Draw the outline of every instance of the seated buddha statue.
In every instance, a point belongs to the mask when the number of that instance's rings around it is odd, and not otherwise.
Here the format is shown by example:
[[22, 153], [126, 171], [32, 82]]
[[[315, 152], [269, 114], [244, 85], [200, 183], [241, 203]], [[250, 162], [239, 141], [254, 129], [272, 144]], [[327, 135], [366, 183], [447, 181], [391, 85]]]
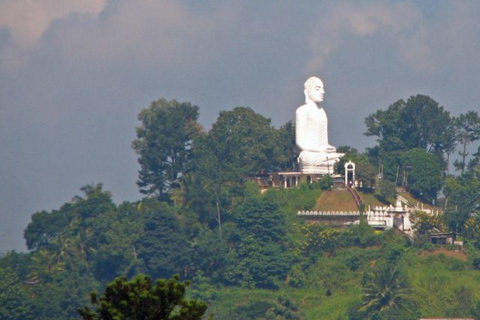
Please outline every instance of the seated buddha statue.
[[318, 77], [311, 77], [304, 83], [305, 104], [299, 107], [296, 111], [295, 123], [296, 125], [296, 144], [300, 152], [298, 159], [300, 171], [306, 173], [333, 174], [335, 164], [344, 154], [336, 152], [336, 148], [328, 143], [328, 120], [324, 109], [318, 105], [323, 101], [325, 92], [323, 83]]

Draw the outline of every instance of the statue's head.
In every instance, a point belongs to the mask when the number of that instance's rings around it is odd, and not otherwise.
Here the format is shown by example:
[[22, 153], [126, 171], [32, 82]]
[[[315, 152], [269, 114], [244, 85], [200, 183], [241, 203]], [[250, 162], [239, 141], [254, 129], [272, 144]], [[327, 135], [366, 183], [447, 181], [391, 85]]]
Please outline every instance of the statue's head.
[[310, 77], [304, 84], [304, 92], [307, 104], [310, 100], [311, 101], [315, 103], [322, 102], [325, 93], [324, 89], [324, 85], [322, 81], [322, 80], [317, 77]]

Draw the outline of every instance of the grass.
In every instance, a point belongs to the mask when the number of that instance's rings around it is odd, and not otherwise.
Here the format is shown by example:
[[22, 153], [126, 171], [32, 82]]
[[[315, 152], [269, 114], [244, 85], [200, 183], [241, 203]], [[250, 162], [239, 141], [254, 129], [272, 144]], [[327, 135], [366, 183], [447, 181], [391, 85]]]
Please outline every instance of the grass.
[[358, 207], [357, 207], [355, 202], [348, 190], [334, 190], [330, 191], [323, 192], [317, 200], [314, 210], [323, 211], [358, 211]]
[[368, 192], [357, 190], [360, 195], [362, 198], [366, 206], [368, 207], [369, 205], [373, 207], [374, 206], [385, 206], [391, 204], [387, 202], [384, 202], [378, 198], [377, 198], [373, 192]]
[[458, 259], [449, 257], [444, 255], [420, 257], [414, 253], [410, 253], [410, 257], [407, 258], [408, 266], [406, 269], [413, 288], [415, 298], [420, 302], [422, 314], [429, 317], [470, 317], [469, 310], [472, 306], [472, 301], [478, 301], [480, 289], [480, 276], [479, 272], [470, 268], [469, 264]]
[[[264, 300], [273, 301], [280, 295], [288, 297], [302, 310], [307, 319], [321, 319], [330, 320], [347, 319], [348, 309], [361, 301], [362, 288], [361, 281], [363, 272], [370, 270], [373, 260], [381, 258], [384, 253], [382, 248], [370, 247], [372, 248], [351, 248], [340, 250], [332, 257], [323, 256], [306, 272], [307, 282], [302, 288], [295, 288], [282, 284], [279, 290], [228, 288], [219, 289], [217, 299], [209, 310], [213, 313], [215, 319], [226, 319], [237, 306], [247, 306], [251, 302]], [[480, 298], [480, 272], [472, 269], [469, 262], [442, 254], [434, 255], [420, 255], [421, 250], [407, 247], [405, 252], [398, 262], [409, 279], [414, 297], [419, 303], [422, 316], [427, 317], [451, 318], [456, 317], [469, 317], [471, 308]], [[349, 270], [347, 261], [353, 257], [358, 257], [362, 260], [360, 268], [355, 271]], [[332, 291], [332, 295], [327, 297], [326, 292], [329, 287]]]
[[413, 206], [417, 205], [420, 207], [423, 205], [425, 209], [427, 209], [436, 210], [440, 208], [436, 207], [435, 207], [425, 202], [414, 197], [409, 193], [405, 192], [399, 192], [398, 194], [403, 197], [407, 200], [409, 201], [409, 205], [413, 205]]

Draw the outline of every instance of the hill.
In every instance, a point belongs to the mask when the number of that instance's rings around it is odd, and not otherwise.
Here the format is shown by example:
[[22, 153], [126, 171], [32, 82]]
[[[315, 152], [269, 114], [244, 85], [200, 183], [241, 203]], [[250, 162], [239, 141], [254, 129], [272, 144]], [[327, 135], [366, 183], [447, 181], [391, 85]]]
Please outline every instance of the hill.
[[[395, 251], [394, 246], [390, 244], [383, 247], [352, 248], [338, 251], [333, 257], [323, 256], [313, 265], [309, 269], [305, 281], [305, 287], [299, 288], [293, 288], [283, 284], [279, 290], [250, 289], [226, 287], [217, 291], [217, 298], [211, 305], [209, 310], [219, 319], [226, 319], [246, 309], [250, 309], [253, 320], [255, 312], [254, 304], [260, 301], [273, 302], [279, 295], [287, 297], [293, 301], [304, 313], [307, 319], [347, 319], [348, 307], [361, 302], [363, 272], [371, 270], [374, 262]], [[478, 271], [472, 269], [470, 262], [440, 254], [422, 255], [423, 249], [403, 248], [396, 264], [404, 266], [415, 297], [419, 304], [420, 313], [426, 317], [469, 317], [473, 302], [480, 298], [480, 283], [478, 279]]]

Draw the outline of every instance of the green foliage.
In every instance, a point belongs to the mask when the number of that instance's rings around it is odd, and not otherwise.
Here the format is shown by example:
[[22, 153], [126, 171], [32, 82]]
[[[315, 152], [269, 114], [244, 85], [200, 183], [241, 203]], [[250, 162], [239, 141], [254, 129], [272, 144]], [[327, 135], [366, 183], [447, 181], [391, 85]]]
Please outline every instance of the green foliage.
[[397, 191], [395, 183], [388, 180], [382, 180], [379, 184], [377, 190], [376, 188], [376, 193], [381, 199], [393, 201], [397, 198]]
[[24, 237], [26, 241], [27, 249], [32, 250], [39, 249], [47, 247], [52, 243], [50, 242], [59, 236], [63, 229], [67, 227], [71, 220], [72, 213], [70, 204], [64, 206], [59, 210], [54, 210], [51, 212], [43, 211], [37, 212], [32, 215], [32, 220], [24, 231]]
[[91, 228], [92, 235], [91, 244], [95, 250], [92, 258], [92, 270], [96, 278], [104, 282], [108, 282], [119, 276], [126, 274], [130, 275], [137, 273], [140, 262], [138, 255], [137, 248], [133, 245], [143, 232], [143, 225], [140, 214], [137, 210], [137, 204], [125, 202], [118, 207], [118, 210], [108, 212], [98, 217]]
[[452, 177], [447, 177], [444, 190], [445, 198], [445, 205], [446, 209], [445, 216], [446, 222], [450, 230], [455, 234], [463, 233], [465, 230], [464, 226], [469, 217], [478, 210], [480, 203], [480, 175], [474, 171], [464, 175], [464, 176], [454, 178]]
[[480, 166], [480, 146], [479, 146], [476, 153], [473, 154], [472, 157], [469, 162], [467, 168], [469, 172], [474, 172], [479, 170]]
[[115, 210], [115, 206], [112, 201], [112, 195], [107, 191], [103, 191], [101, 184], [83, 186], [80, 190], [84, 193], [84, 197], [76, 196], [72, 199], [72, 202], [64, 204], [59, 210], [54, 210], [50, 212], [43, 211], [35, 213], [32, 217], [32, 221], [25, 230], [24, 235], [27, 245], [30, 250], [36, 250], [58, 246], [61, 237], [72, 237], [89, 228], [96, 218], [109, 211]]
[[331, 177], [327, 175], [327, 176], [322, 177], [321, 179], [315, 182], [309, 184], [307, 185], [311, 188], [316, 188], [324, 191], [331, 190], [333, 185], [333, 181], [332, 177]]
[[435, 156], [421, 149], [412, 149], [406, 152], [403, 157], [403, 164], [408, 173], [407, 180], [409, 190], [415, 195], [424, 199], [432, 203], [436, 200], [438, 191], [441, 189], [443, 180], [442, 175], [442, 168], [437, 160]]
[[304, 315], [295, 303], [290, 299], [286, 297], [279, 296], [276, 300], [273, 306], [266, 311], [265, 319], [270, 320], [300, 320], [304, 319]]
[[197, 122], [199, 114], [198, 107], [186, 102], [180, 103], [174, 100], [170, 101], [160, 99], [151, 103], [149, 107], [141, 111], [138, 117], [141, 122], [141, 126], [136, 128], [137, 139], [131, 144], [139, 157], [138, 161], [141, 167], [137, 183], [142, 193], [157, 196], [162, 199], [166, 199], [168, 192], [188, 170], [192, 155], [191, 143], [194, 138], [201, 132], [202, 128]]
[[[363, 319], [368, 318], [374, 319], [379, 317], [385, 319], [384, 313], [392, 314], [396, 313], [400, 310], [405, 309], [411, 312], [409, 309], [411, 289], [405, 276], [399, 271], [398, 267], [389, 264], [376, 267], [372, 272], [364, 273], [363, 286], [363, 300], [358, 312], [362, 315]], [[413, 318], [411, 316], [403, 319]]]
[[25, 320], [34, 319], [31, 306], [28, 302], [28, 297], [25, 290], [23, 289], [17, 276], [12, 270], [0, 268], [0, 319], [5, 320], [16, 320], [21, 319]]
[[233, 310], [233, 314], [236, 319], [248, 320], [252, 320], [263, 319], [268, 311], [272, 307], [272, 303], [269, 301], [253, 301], [246, 305], [237, 307]]
[[166, 278], [178, 273], [180, 273], [184, 276], [188, 275], [187, 269], [190, 259], [190, 250], [185, 232], [181, 227], [171, 208], [167, 204], [151, 199], [144, 202], [144, 206], [145, 210], [142, 214], [143, 222], [143, 230], [141, 235], [134, 243], [138, 256], [145, 264], [145, 268], [149, 275], [158, 278]]
[[295, 142], [295, 128], [293, 123], [290, 121], [275, 131], [276, 148], [275, 153], [276, 154], [274, 166], [275, 169], [281, 171], [295, 171], [297, 166], [297, 158]]
[[444, 216], [428, 214], [422, 211], [416, 211], [411, 213], [410, 218], [411, 221], [414, 226], [414, 231], [419, 234], [430, 234], [436, 232], [447, 232], [447, 227], [444, 218]]
[[468, 113], [462, 114], [454, 120], [457, 141], [461, 144], [462, 150], [458, 154], [462, 157], [462, 161], [455, 161], [454, 165], [459, 171], [460, 169], [463, 174], [466, 167], [467, 145], [480, 139], [480, 118], [477, 112], [469, 111]]
[[198, 271], [193, 278], [193, 284], [188, 293], [188, 296], [191, 298], [203, 301], [210, 303], [216, 299], [217, 295], [215, 286], [210, 283], [208, 278], [204, 276], [202, 271]]
[[100, 286], [91, 276], [82, 274], [77, 270], [73, 270], [68, 272], [62, 272], [54, 275], [50, 281], [44, 281], [36, 284], [32, 284], [28, 290], [31, 296], [30, 302], [34, 315], [34, 319], [42, 320], [57, 319], [71, 319], [77, 315], [77, 308], [88, 303], [88, 295], [93, 290], [98, 290]]
[[215, 155], [226, 174], [233, 176], [244, 176], [250, 174], [254, 174], [263, 170], [269, 172], [273, 164], [271, 160], [275, 154], [275, 131], [271, 124], [271, 120], [256, 113], [250, 108], [241, 107], [237, 107], [230, 111], [222, 111], [214, 124], [208, 134], [208, 138], [210, 141], [211, 152]]
[[302, 228], [305, 234], [305, 241], [302, 247], [302, 250], [306, 256], [313, 256], [318, 253], [325, 252], [332, 255], [339, 244], [340, 231], [336, 230], [337, 229], [328, 228], [320, 224], [309, 224]]
[[235, 245], [234, 261], [233, 259], [225, 274], [226, 280], [231, 283], [241, 284], [242, 286], [249, 287], [255, 286], [262, 287], [276, 287], [276, 281], [284, 278], [289, 270], [289, 264], [291, 259], [286, 246], [286, 221], [274, 199], [267, 194], [264, 198], [260, 199], [256, 198], [247, 198], [244, 204], [239, 207], [236, 215], [237, 229], [231, 236], [229, 242]]
[[452, 125], [452, 120], [449, 113], [435, 101], [429, 97], [424, 95], [410, 96], [407, 101], [399, 100], [388, 107], [388, 110], [379, 110], [365, 118], [365, 123], [367, 127], [366, 136], [377, 136], [380, 148], [386, 151], [408, 150], [415, 148], [420, 148], [435, 152], [443, 152], [451, 142], [454, 135], [454, 131]]
[[300, 320], [305, 319], [303, 314], [295, 303], [290, 299], [283, 296], [279, 296], [274, 301], [270, 300], [251, 301], [247, 304], [236, 307], [233, 311], [232, 318], [246, 320]]
[[192, 252], [192, 264], [204, 275], [212, 279], [220, 279], [227, 263], [228, 245], [224, 239], [220, 239], [216, 230], [211, 230], [207, 228], [203, 228], [194, 239], [191, 244]]
[[[391, 105], [385, 110], [379, 110], [369, 116], [364, 120], [367, 127], [366, 136], [376, 136], [378, 145], [369, 150], [369, 156], [374, 163], [383, 164], [385, 178], [392, 181], [398, 182], [398, 170], [402, 163], [402, 153], [415, 148], [419, 148], [436, 155], [442, 161], [444, 153], [450, 153], [454, 149], [455, 141], [455, 132], [452, 118], [449, 113], [435, 101], [429, 97], [424, 95], [410, 96], [407, 101], [399, 100]], [[442, 162], [441, 170], [445, 167]]]
[[342, 245], [347, 247], [351, 246], [366, 247], [380, 244], [382, 239], [381, 237], [376, 235], [373, 228], [372, 228], [366, 224], [360, 224], [358, 225], [354, 225], [350, 227], [347, 231], [342, 234], [341, 239]]
[[185, 294], [188, 283], [179, 282], [179, 277], [175, 276], [167, 280], [160, 279], [155, 282], [149, 276], [139, 275], [128, 282], [125, 276], [118, 278], [107, 286], [104, 293], [99, 297], [93, 292], [91, 296], [91, 302], [96, 308], [95, 312], [87, 306], [78, 309], [78, 311], [84, 320], [106, 319], [119, 319], [172, 320], [201, 320], [207, 308], [206, 303], [195, 300], [186, 300]]
[[344, 149], [347, 154], [339, 160], [335, 165], [335, 171], [340, 174], [344, 174], [345, 170], [344, 166], [346, 162], [351, 161], [355, 163], [355, 168], [356, 180], [362, 181], [365, 186], [374, 186], [376, 182], [376, 178], [377, 174], [376, 168], [370, 163], [370, 160], [367, 154], [359, 154], [356, 149], [351, 150], [349, 147]]

